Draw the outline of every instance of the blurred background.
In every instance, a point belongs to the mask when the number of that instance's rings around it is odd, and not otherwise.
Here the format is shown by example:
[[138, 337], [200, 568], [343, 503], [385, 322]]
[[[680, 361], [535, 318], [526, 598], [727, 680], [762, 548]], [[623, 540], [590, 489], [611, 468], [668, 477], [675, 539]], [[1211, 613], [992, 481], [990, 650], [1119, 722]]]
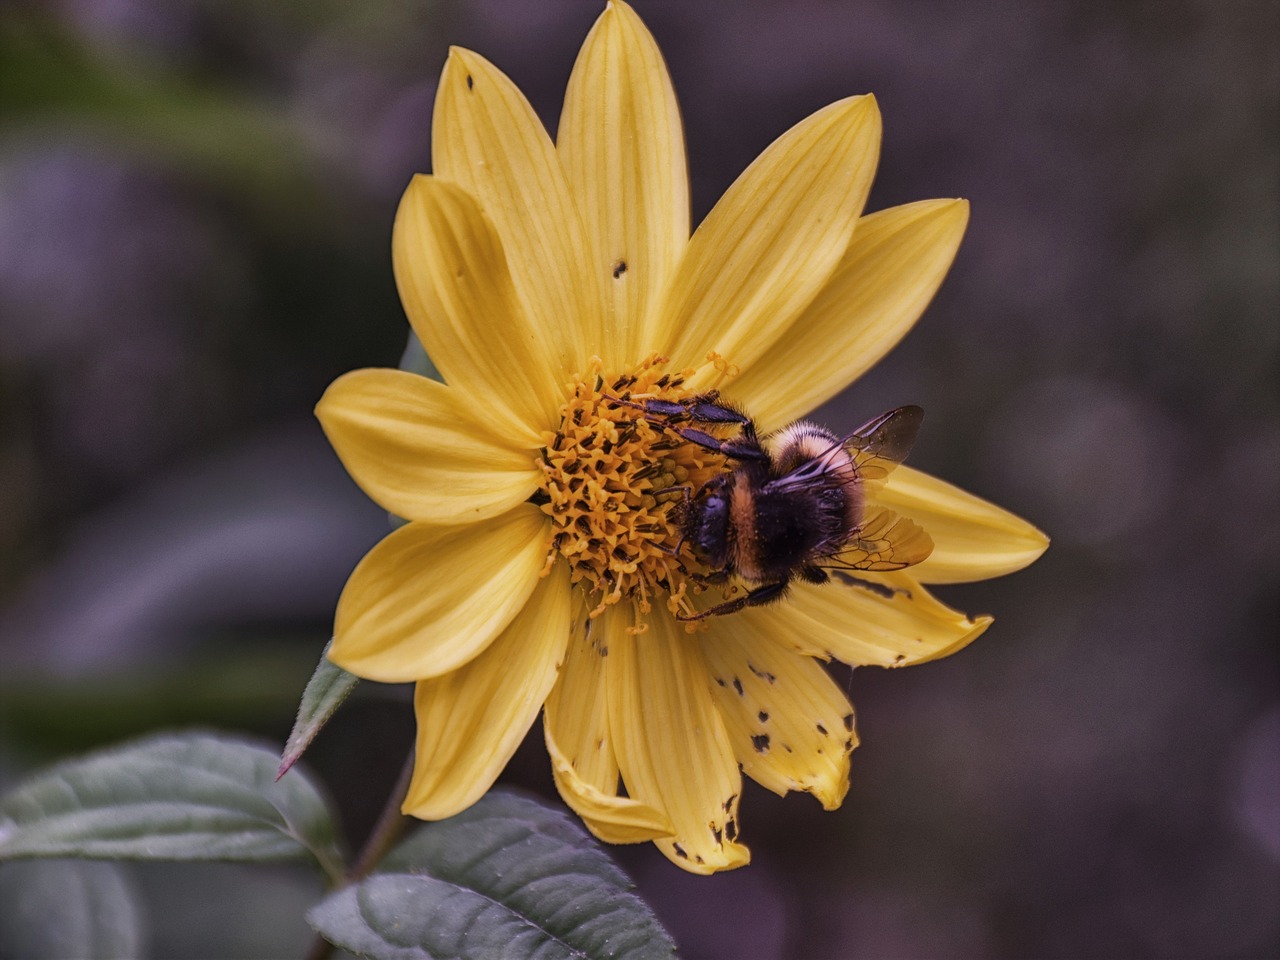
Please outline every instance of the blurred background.
[[[886, 123], [881, 169], [868, 209], [937, 196], [969, 197], [973, 220], [953, 272], [919, 327], [890, 358], [819, 415], [836, 426], [912, 401], [929, 413], [911, 461], [1029, 517], [1055, 539], [1042, 561], [1016, 577], [941, 592], [956, 607], [997, 615], [995, 627], [962, 655], [911, 671], [845, 671], [862, 733], [849, 798], [838, 813], [749, 786], [741, 810], [754, 865], [710, 880], [684, 875], [649, 846], [613, 849], [690, 958], [1259, 957], [1280, 954], [1280, 501], [1280, 322], [1280, 6], [1263, 0], [891, 2], [635, 0], [669, 61], [685, 115], [696, 219], [772, 138], [820, 106], [848, 94], [875, 91]], [[288, 0], [0, 0], [0, 786], [53, 759], [165, 726], [211, 726], [283, 742], [347, 574], [388, 523], [345, 476], [310, 413], [327, 382], [352, 367], [397, 364], [407, 336], [389, 265], [391, 215], [410, 174], [427, 169], [434, 83], [450, 43], [476, 48], [512, 75], [553, 129], [575, 51], [602, 5], [592, 0]], [[303, 869], [175, 865], [121, 870], [132, 906], [149, 918], [152, 956], [300, 956], [309, 937], [300, 915], [320, 887]], [[364, 683], [307, 756], [336, 797], [353, 838], [368, 829], [412, 739], [408, 690]], [[554, 797], [540, 735], [524, 747], [503, 780]]]

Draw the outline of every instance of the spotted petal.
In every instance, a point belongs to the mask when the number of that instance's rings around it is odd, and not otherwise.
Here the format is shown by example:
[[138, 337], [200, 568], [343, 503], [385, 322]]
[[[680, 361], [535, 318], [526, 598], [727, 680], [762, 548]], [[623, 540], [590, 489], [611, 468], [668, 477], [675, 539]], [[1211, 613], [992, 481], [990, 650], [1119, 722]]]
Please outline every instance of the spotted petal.
[[548, 537], [547, 518], [533, 505], [523, 504], [497, 517], [461, 527], [412, 522], [387, 536], [366, 555], [349, 578], [338, 603], [331, 660], [348, 671], [371, 680], [404, 682], [439, 676], [457, 669], [485, 649], [521, 611], [536, 586], [545, 561]]
[[990, 625], [992, 617], [971, 618], [941, 603], [911, 576], [913, 569], [890, 573], [859, 572], [823, 585], [795, 583], [785, 605], [744, 611], [742, 615], [753, 630], [778, 638], [798, 651], [823, 658], [834, 658], [851, 665], [904, 666], [944, 657], [968, 645]]
[[912, 575], [922, 583], [943, 583], [975, 581], [1012, 573], [1029, 565], [1047, 549], [1049, 540], [1042, 532], [1008, 511], [921, 471], [901, 465], [892, 475], [887, 485], [876, 494], [877, 502], [915, 520], [926, 530], [935, 543], [929, 559], [911, 568]]
[[[836, 102], [806, 118], [768, 147], [726, 192], [694, 234], [677, 269], [661, 311], [660, 340], [677, 366], [702, 363], [708, 351], [715, 351], [745, 370], [764, 355], [822, 288], [844, 254], [869, 190], [880, 143], [880, 116], [873, 96], [862, 96]], [[696, 387], [707, 385], [708, 373], [692, 383]]]
[[565, 802], [581, 817], [591, 833], [608, 843], [635, 843], [673, 835], [673, 827], [664, 812], [632, 798], [618, 796], [619, 772], [609, 725], [604, 663], [609, 651], [607, 638], [625, 627], [623, 611], [616, 606], [605, 610], [599, 618], [588, 619], [582, 593], [578, 593], [577, 612], [564, 666], [544, 708], [544, 732], [556, 786]]
[[844, 694], [815, 659], [795, 653], [753, 621], [734, 623], [716, 622], [699, 638], [715, 685], [711, 688], [743, 772], [778, 795], [798, 789], [812, 793], [828, 811], [838, 808], [849, 787], [849, 754], [856, 745], [853, 710]]
[[602, 289], [602, 299], [610, 306], [609, 337], [600, 345], [613, 369], [620, 363], [634, 363], [659, 345], [647, 322], [689, 237], [689, 201], [683, 132], [674, 93], [659, 49], [643, 23], [627, 3], [611, 0], [584, 42], [566, 91], [557, 144], [574, 196], [583, 215], [589, 249], [588, 278]]
[[349, 372], [331, 384], [315, 410], [326, 434], [350, 475], [375, 502], [398, 517], [444, 524], [468, 523], [493, 517], [530, 498], [540, 478], [532, 452], [496, 438], [487, 426], [473, 418], [471, 406], [457, 390], [417, 375], [390, 369], [366, 369]]
[[407, 814], [430, 820], [446, 818], [470, 806], [488, 790], [520, 744], [556, 680], [569, 634], [570, 598], [568, 571], [562, 564], [542, 580], [519, 615], [483, 652], [453, 672], [416, 684], [415, 701], [418, 729], [413, 777], [402, 810]]
[[929, 200], [888, 209], [860, 218], [838, 267], [821, 291], [767, 353], [748, 366], [732, 384], [734, 395], [752, 412], [762, 430], [773, 429], [803, 415], [842, 390], [890, 351], [915, 323], [939, 287], [956, 254], [968, 220], [968, 202], [961, 200]]
[[520, 90], [500, 71], [479, 54], [456, 47], [451, 49], [437, 92], [432, 130], [433, 172], [439, 177], [457, 184], [473, 197], [496, 227], [507, 250], [512, 277], [534, 328], [547, 332], [560, 347], [561, 372], [551, 380], [560, 384], [566, 373], [585, 372], [588, 358], [604, 342], [603, 313], [599, 285], [588, 282], [587, 246], [581, 219], [550, 137]]
[[749, 850], [736, 841], [741, 778], [723, 722], [711, 698], [707, 669], [699, 648], [668, 615], [654, 611], [648, 632], [638, 637], [620, 630], [608, 638], [609, 653], [605, 665], [610, 725], [623, 778], [629, 796], [665, 812], [676, 832], [673, 838], [656, 840], [657, 847], [681, 868], [701, 874], [742, 866], [749, 862]]

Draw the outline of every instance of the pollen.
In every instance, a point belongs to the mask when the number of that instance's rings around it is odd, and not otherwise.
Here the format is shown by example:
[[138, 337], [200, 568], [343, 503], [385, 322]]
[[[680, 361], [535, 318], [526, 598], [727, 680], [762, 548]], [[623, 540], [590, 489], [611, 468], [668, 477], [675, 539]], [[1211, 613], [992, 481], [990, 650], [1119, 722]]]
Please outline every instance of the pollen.
[[[682, 508], [706, 481], [726, 468], [723, 455], [683, 439], [668, 418], [647, 416], [645, 404], [652, 399], [677, 403], [696, 395], [685, 384], [696, 371], [666, 372], [667, 359], [653, 354], [628, 374], [606, 375], [597, 360], [593, 377], [575, 383], [558, 431], [547, 434], [539, 465], [543, 472], [541, 508], [554, 522], [545, 571], [562, 559], [570, 565], [572, 582], [585, 590], [592, 618], [618, 602], [631, 602], [637, 612], [635, 633], [646, 629], [642, 616], [657, 602], [665, 603], [672, 612], [688, 612], [691, 581], [696, 589], [699, 565], [681, 535]], [[720, 357], [707, 357], [723, 375], [733, 372]]]

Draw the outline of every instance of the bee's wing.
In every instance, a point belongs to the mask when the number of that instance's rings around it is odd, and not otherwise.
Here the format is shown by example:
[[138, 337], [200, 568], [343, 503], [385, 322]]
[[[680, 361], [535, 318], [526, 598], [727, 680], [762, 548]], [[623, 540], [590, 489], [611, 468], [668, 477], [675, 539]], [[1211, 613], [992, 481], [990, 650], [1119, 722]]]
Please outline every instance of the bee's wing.
[[855, 479], [846, 475], [851, 471], [863, 487], [874, 490], [882, 486], [892, 470], [905, 459], [913, 444], [923, 419], [923, 409], [917, 406], [904, 406], [879, 415], [856, 430], [831, 444], [825, 451], [806, 461], [786, 475], [771, 482], [770, 487], [782, 488], [809, 485], [831, 476], [837, 476], [847, 480]]
[[868, 506], [862, 525], [856, 535], [835, 553], [820, 560], [816, 565], [824, 569], [886, 571], [897, 570], [924, 561], [932, 552], [934, 544], [927, 532], [912, 520], [880, 507]]
[[910, 405], [897, 408], [875, 417], [843, 439], [842, 444], [851, 457], [860, 481], [867, 487], [873, 490], [883, 485], [891, 471], [907, 457], [919, 431], [923, 417], [923, 409], [918, 406]]

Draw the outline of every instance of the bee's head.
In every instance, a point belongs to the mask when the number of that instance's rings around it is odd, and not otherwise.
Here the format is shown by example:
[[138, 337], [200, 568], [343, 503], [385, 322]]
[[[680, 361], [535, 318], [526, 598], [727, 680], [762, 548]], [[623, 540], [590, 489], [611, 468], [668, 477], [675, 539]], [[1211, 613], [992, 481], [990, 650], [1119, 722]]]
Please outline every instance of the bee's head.
[[729, 489], [721, 477], [707, 484], [695, 499], [688, 502], [683, 522], [685, 540], [693, 547], [696, 554], [710, 567], [717, 570], [724, 568], [729, 558], [729, 533], [730, 511]]

